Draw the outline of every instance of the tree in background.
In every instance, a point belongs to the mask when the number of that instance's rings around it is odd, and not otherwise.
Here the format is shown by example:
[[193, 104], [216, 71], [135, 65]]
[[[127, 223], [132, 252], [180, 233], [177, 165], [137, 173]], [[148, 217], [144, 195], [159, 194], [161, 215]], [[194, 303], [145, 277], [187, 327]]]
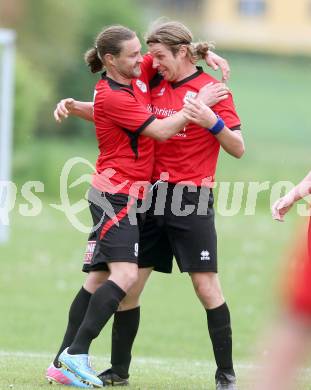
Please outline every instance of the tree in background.
[[0, 26], [15, 29], [17, 33], [17, 64], [14, 142], [19, 143], [30, 142], [35, 136], [59, 133], [68, 135], [82, 132], [85, 124], [78, 121], [69, 121], [61, 127], [56, 127], [51, 114], [57, 100], [66, 96], [73, 96], [90, 101], [97, 78], [91, 75], [83, 61], [83, 54], [92, 44], [95, 36], [104, 26], [115, 24], [124, 24], [139, 31], [142, 29], [141, 14], [135, 1], [131, 0], [119, 0], [115, 2], [104, 2], [100, 0], [77, 0], [10, 0], [10, 2], [0, 2]]

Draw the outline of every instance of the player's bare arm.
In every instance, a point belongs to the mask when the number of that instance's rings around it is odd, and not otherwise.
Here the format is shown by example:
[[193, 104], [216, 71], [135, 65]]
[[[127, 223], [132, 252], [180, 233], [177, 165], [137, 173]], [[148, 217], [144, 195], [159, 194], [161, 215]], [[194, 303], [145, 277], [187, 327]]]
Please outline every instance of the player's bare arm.
[[222, 73], [222, 80], [223, 82], [227, 82], [229, 80], [230, 76], [230, 67], [228, 61], [222, 57], [209, 50], [205, 59], [208, 66], [210, 66], [213, 70], [217, 71], [216, 70], [220, 69]]
[[[187, 119], [191, 122], [195, 123], [207, 129], [211, 129], [217, 124], [218, 118], [216, 115], [206, 104], [199, 100], [189, 99], [188, 103], [184, 106], [184, 114]], [[220, 132], [218, 132], [215, 136], [224, 150], [231, 155], [237, 158], [241, 158], [245, 151], [244, 142], [242, 134], [239, 130], [232, 131], [224, 125]]]
[[57, 105], [54, 111], [54, 118], [58, 123], [72, 115], [90, 121], [94, 121], [93, 116], [93, 102], [86, 102], [78, 101], [72, 98], [65, 98], [60, 101]]
[[[145, 128], [142, 134], [150, 137], [160, 141], [164, 141], [171, 137], [183, 129], [187, 122], [182, 109], [181, 111], [177, 113], [170, 117], [163, 119], [156, 119], [149, 125]], [[93, 102], [85, 102], [77, 101], [71, 98], [63, 99], [58, 103], [54, 113], [54, 117], [56, 121], [60, 123], [64, 119], [71, 115], [76, 116], [89, 121], [94, 121], [93, 114]]]
[[289, 192], [284, 196], [280, 198], [276, 201], [272, 207], [272, 217], [276, 220], [283, 222], [286, 214], [291, 208], [294, 204], [296, 202], [311, 194], [311, 170], [306, 177], [296, 186]]
[[[186, 119], [184, 110], [182, 110], [170, 117], [163, 119], [158, 119], [154, 121], [144, 130], [142, 134], [154, 138], [159, 141], [164, 141], [175, 135], [177, 133], [187, 124], [188, 120]], [[196, 101], [203, 101], [205, 105], [212, 106], [225, 99], [228, 97], [229, 90], [227, 86], [223, 83], [210, 83], [205, 86], [201, 88], [196, 98]], [[240, 135], [241, 139], [243, 137]]]
[[243, 155], [245, 151], [245, 147], [243, 137], [241, 131], [237, 130], [231, 131], [233, 130], [231, 130], [225, 126], [223, 129], [216, 137], [224, 150], [231, 155], [237, 158], [241, 158]]
[[[54, 117], [57, 122], [60, 123], [69, 116], [76, 116], [82, 119], [90, 121], [94, 121], [93, 114], [93, 102], [86, 102], [78, 101], [72, 98], [67, 98], [61, 100], [57, 105], [54, 111]], [[227, 98], [229, 89], [224, 83], [209, 83], [200, 90], [198, 94], [196, 99], [201, 100], [210, 107]]]
[[164, 141], [168, 139], [176, 134], [185, 127], [188, 122], [185, 116], [184, 109], [171, 116], [163, 119], [156, 119], [147, 126], [142, 133], [144, 135], [155, 139], [159, 141]]

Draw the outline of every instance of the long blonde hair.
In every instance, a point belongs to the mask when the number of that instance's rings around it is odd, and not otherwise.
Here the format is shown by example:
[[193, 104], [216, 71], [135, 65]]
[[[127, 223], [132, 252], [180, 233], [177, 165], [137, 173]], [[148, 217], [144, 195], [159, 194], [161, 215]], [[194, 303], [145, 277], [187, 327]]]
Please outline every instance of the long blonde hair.
[[167, 22], [157, 22], [151, 26], [151, 30], [147, 33], [145, 38], [148, 45], [158, 43], [162, 44], [168, 48], [172, 53], [175, 56], [183, 44], [187, 47], [187, 56], [192, 63], [196, 63], [199, 59], [205, 59], [211, 44], [207, 42], [201, 42], [193, 43], [193, 36], [190, 30], [183, 24], [177, 21], [169, 21]]

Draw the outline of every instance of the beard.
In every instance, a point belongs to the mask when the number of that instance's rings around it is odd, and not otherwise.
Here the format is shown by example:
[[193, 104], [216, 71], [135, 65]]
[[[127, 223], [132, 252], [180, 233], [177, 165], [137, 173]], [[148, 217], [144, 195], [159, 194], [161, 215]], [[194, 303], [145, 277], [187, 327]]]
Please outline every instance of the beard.
[[141, 69], [139, 64], [138, 66], [134, 67], [132, 72], [133, 76], [131, 76], [136, 78], [140, 76], [141, 74]]
[[141, 74], [141, 70], [140, 65], [135, 65], [137, 66], [133, 67], [130, 69], [127, 67], [121, 67], [117, 68], [118, 72], [124, 77], [130, 79], [134, 78], [138, 78]]

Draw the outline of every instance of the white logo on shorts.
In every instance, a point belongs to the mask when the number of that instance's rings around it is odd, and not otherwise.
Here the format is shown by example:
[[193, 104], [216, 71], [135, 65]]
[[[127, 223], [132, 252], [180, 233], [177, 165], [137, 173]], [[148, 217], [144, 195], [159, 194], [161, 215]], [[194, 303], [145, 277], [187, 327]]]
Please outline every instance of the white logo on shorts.
[[134, 248], [134, 254], [136, 258], [138, 256], [139, 244], [137, 243], [135, 243]]
[[84, 257], [84, 264], [91, 264], [92, 259], [96, 244], [96, 241], [88, 241], [87, 247], [86, 250]]
[[201, 253], [201, 261], [210, 261], [211, 259], [210, 260], [210, 255], [209, 251], [205, 250], [204, 249]]

